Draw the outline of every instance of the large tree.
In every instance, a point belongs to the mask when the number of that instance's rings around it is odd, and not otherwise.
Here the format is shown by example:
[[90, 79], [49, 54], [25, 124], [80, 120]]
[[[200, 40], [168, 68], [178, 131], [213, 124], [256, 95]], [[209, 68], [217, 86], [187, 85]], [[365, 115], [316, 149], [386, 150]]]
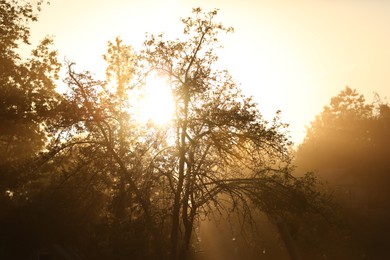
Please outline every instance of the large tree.
[[[77, 145], [103, 154], [97, 171], [107, 171], [117, 185], [115, 198], [121, 203], [119, 208], [125, 218], [143, 222], [155, 246], [150, 254], [158, 253], [164, 259], [164, 251], [169, 259], [187, 259], [194, 228], [201, 219], [215, 212], [237, 212], [248, 217], [256, 208], [277, 219], [289, 210], [314, 210], [314, 204], [320, 201], [317, 194], [304, 184], [306, 179], [299, 180], [292, 177], [289, 152], [289, 141], [284, 132], [286, 126], [280, 122], [278, 114], [272, 122], [265, 122], [252, 99], [244, 96], [227, 71], [218, 69], [216, 50], [219, 46], [218, 33], [233, 31], [214, 21], [217, 11], [205, 13], [199, 8], [195, 8], [193, 17], [182, 19], [185, 33], [181, 39], [165, 40], [163, 35], [151, 35], [146, 39], [143, 50], [137, 55], [131, 54], [131, 49], [118, 39], [109, 45], [109, 51], [105, 58], [109, 63], [107, 76], [115, 78], [116, 88], [110, 91], [106, 83], [96, 81], [87, 73], [77, 73], [69, 66], [68, 84], [72, 90], [71, 99], [80, 109], [66, 131], [68, 135], [67, 142], [60, 142], [56, 150], [62, 152]], [[137, 126], [131, 116], [131, 106], [126, 109], [126, 94], [139, 87], [151, 72], [168, 79], [175, 101], [175, 114], [170, 123], [159, 127], [155, 125]], [[136, 65], [131, 66], [130, 61]]]
[[[23, 65], [24, 70], [31, 71], [20, 82], [9, 77], [3, 77], [4, 84], [30, 98], [25, 106], [13, 105], [11, 97], [5, 98], [3, 111], [20, 115], [35, 129], [40, 143], [25, 157], [34, 159], [23, 172], [34, 178], [6, 190], [10, 201], [27, 201], [28, 207], [23, 209], [27, 216], [37, 216], [47, 211], [46, 222], [27, 221], [25, 225], [44, 232], [31, 236], [41, 243], [71, 244], [82, 249], [86, 256], [91, 258], [186, 259], [189, 255], [194, 229], [202, 220], [213, 215], [237, 213], [244, 220], [250, 220], [254, 212], [261, 211], [279, 223], [291, 213], [317, 212], [325, 201], [314, 188], [315, 181], [312, 177], [294, 178], [291, 174], [289, 141], [285, 133], [286, 125], [280, 122], [279, 112], [271, 123], [265, 121], [251, 98], [244, 96], [227, 71], [218, 69], [218, 33], [233, 31], [216, 22], [217, 10], [205, 13], [199, 8], [194, 8], [192, 17], [182, 19], [185, 34], [179, 39], [166, 40], [163, 35], [151, 35], [147, 37], [143, 50], [137, 53], [118, 38], [108, 46], [108, 51], [104, 58], [107, 63], [107, 81], [96, 80], [90, 72], [77, 72], [73, 63], [67, 63], [68, 74], [65, 80], [69, 87], [68, 92], [60, 97], [54, 91], [54, 82], [58, 68], [54, 53], [48, 50], [48, 39], [34, 51], [33, 58]], [[143, 125], [136, 121], [133, 101], [137, 100], [146, 80], [152, 73], [168, 79], [175, 100], [175, 113], [170, 123], [161, 126], [151, 123]], [[3, 0], [5, 10], [11, 13], [16, 9]], [[20, 15], [29, 14], [30, 6], [20, 8]], [[45, 116], [55, 111], [56, 117]]]
[[55, 81], [58, 77], [60, 65], [57, 61], [57, 52], [50, 50], [52, 40], [48, 38], [43, 39], [39, 45], [32, 51], [29, 57], [21, 57], [19, 47], [29, 45], [29, 22], [37, 20], [34, 8], [29, 4], [20, 5], [15, 1], [1, 0], [0, 5], [0, 17], [1, 21], [0, 30], [1, 37], [0, 42], [0, 165], [2, 176], [0, 196], [13, 191], [21, 176], [22, 165], [29, 161], [41, 151], [50, 136], [50, 125], [56, 118], [56, 110], [60, 103], [60, 97], [55, 91]]
[[[176, 112], [173, 124], [175, 135], [175, 143], [168, 155], [175, 164], [156, 167], [161, 174], [160, 180], [167, 183], [168, 195], [161, 195], [172, 210], [169, 214], [170, 222], [171, 258], [176, 259], [185, 259], [194, 226], [199, 216], [206, 215], [211, 211], [239, 207], [245, 208], [251, 198], [259, 196], [264, 189], [272, 189], [272, 180], [268, 177], [278, 174], [288, 173], [287, 137], [282, 133], [284, 125], [276, 119], [270, 124], [264, 121], [254, 102], [240, 93], [239, 88], [226, 71], [218, 70], [215, 49], [219, 47], [217, 35], [221, 32], [230, 32], [233, 28], [226, 28], [215, 21], [216, 11], [203, 14], [200, 8], [195, 8], [194, 12], [195, 18], [190, 17], [182, 20], [184, 24], [184, 40], [179, 39], [172, 41], [166, 40], [161, 36], [152, 36], [145, 42], [146, 48], [143, 54], [150, 68], [169, 78], [176, 103]], [[275, 193], [284, 191], [274, 189]]]
[[49, 39], [44, 39], [37, 48], [32, 51], [32, 55], [26, 59], [19, 54], [19, 45], [28, 44], [30, 30], [29, 32], [28, 21], [35, 21], [37, 18], [31, 5], [17, 5], [16, 2], [3, 0], [0, 3], [0, 11], [1, 19], [0, 32], [1, 36], [0, 45], [0, 117], [1, 124], [0, 133], [0, 161], [4, 162], [30, 156], [33, 153], [37, 153], [43, 147], [45, 140], [44, 125], [45, 121], [52, 115], [52, 111], [57, 104], [55, 88], [55, 80], [58, 79], [59, 64], [56, 58], [56, 52], [49, 49], [49, 45], [53, 42]]
[[[61, 98], [55, 90], [60, 65], [57, 61], [57, 53], [49, 48], [53, 41], [48, 38], [43, 39], [39, 45], [32, 48], [31, 55], [22, 55], [22, 47], [29, 50], [30, 23], [37, 20], [37, 12], [31, 4], [17, 1], [0, 0], [0, 7], [0, 141], [0, 212], [1, 210], [0, 224], [3, 230], [0, 237], [1, 257], [7, 259], [11, 257], [21, 257], [26, 252], [22, 249], [33, 240], [34, 227], [30, 224], [34, 223], [34, 214], [28, 214], [36, 211], [31, 209], [31, 200], [38, 186], [36, 181], [40, 176], [39, 172], [34, 171], [32, 167], [34, 161], [40, 154], [51, 137], [51, 126], [58, 118], [56, 113], [61, 103]], [[28, 183], [36, 183], [32, 185], [27, 189]], [[37, 1], [39, 7], [42, 1]]]

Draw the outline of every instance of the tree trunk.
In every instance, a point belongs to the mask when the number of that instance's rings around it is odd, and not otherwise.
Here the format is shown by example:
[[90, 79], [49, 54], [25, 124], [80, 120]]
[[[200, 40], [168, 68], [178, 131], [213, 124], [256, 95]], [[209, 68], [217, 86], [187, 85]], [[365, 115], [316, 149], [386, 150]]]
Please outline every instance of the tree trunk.
[[179, 155], [179, 164], [178, 181], [175, 194], [173, 209], [172, 223], [171, 238], [171, 251], [172, 259], [179, 259], [177, 250], [179, 246], [179, 239], [180, 219], [181, 197], [183, 189], [185, 174], [186, 152], [187, 147], [186, 146], [187, 119], [188, 115], [188, 107], [189, 99], [188, 90], [186, 86], [182, 86], [184, 87], [184, 96], [183, 100], [184, 104], [183, 118], [181, 124], [180, 140]]
[[291, 260], [301, 260], [302, 258], [300, 256], [293, 239], [288, 229], [286, 222], [281, 218], [280, 217], [277, 221], [277, 225], [282, 238], [285, 244], [290, 256]]

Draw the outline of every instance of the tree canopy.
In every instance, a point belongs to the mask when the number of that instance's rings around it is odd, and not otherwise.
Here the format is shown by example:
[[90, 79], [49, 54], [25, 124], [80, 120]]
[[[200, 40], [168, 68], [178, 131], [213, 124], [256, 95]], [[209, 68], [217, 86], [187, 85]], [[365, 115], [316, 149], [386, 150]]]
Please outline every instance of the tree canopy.
[[[107, 53], [103, 56], [107, 63], [107, 81], [96, 80], [88, 71], [76, 71], [73, 62], [66, 63], [68, 91], [64, 94], [55, 93], [55, 84], [60, 66], [55, 52], [50, 50], [51, 39], [44, 39], [27, 60], [23, 61], [16, 51], [19, 41], [28, 42], [29, 29], [24, 19], [35, 20], [31, 6], [3, 0], [1, 4], [2, 19], [7, 22], [1, 28], [8, 37], [1, 38], [2, 62], [10, 64], [0, 70], [1, 173], [7, 180], [1, 184], [1, 205], [4, 213], [0, 220], [2, 226], [11, 223], [2, 235], [0, 244], [6, 257], [26, 258], [41, 248], [56, 245], [76, 247], [86, 259], [185, 259], [193, 257], [194, 231], [201, 221], [216, 216], [225, 217], [235, 214], [242, 221], [254, 221], [255, 212], [263, 212], [274, 221], [305, 213], [322, 214], [330, 209], [328, 198], [316, 189], [316, 180], [310, 175], [298, 179], [292, 175], [290, 140], [285, 135], [286, 125], [281, 122], [279, 112], [271, 122], [265, 121], [252, 98], [244, 95], [227, 71], [218, 69], [216, 50], [219, 46], [218, 34], [232, 32], [232, 28], [224, 26], [216, 21], [217, 10], [207, 12], [195, 7], [192, 16], [181, 20], [184, 27], [182, 38], [166, 40], [164, 35], [148, 35], [141, 51], [137, 52], [118, 37], [114, 42], [109, 42]], [[160, 127], [152, 122], [142, 124], [136, 120], [134, 100], [141, 98], [139, 92], [148, 76], [154, 73], [168, 80], [175, 103], [175, 113], [170, 122]]]
[[0, 1], [0, 7], [1, 22], [0, 31], [1, 35], [0, 48], [0, 83], [1, 87], [0, 91], [0, 119], [2, 123], [0, 127], [0, 140], [1, 144], [0, 155], [1, 161], [12, 160], [29, 156], [40, 151], [44, 145], [45, 135], [41, 125], [53, 115], [53, 111], [57, 102], [54, 81], [58, 78], [58, 74], [60, 66], [56, 59], [56, 52], [49, 49], [51, 43], [51, 39], [43, 39], [41, 43], [32, 52], [30, 57], [23, 61], [18, 52], [18, 44], [28, 44], [29, 33], [28, 21], [35, 21], [36, 17], [30, 5], [19, 6], [6, 1]]

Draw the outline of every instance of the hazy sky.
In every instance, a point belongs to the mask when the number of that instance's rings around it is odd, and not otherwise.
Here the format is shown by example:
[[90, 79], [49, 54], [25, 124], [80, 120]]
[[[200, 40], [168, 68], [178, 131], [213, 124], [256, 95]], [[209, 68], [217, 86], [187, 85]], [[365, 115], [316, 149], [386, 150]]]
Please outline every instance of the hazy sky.
[[383, 97], [390, 97], [390, 1], [383, 0], [206, 0], [52, 0], [50, 6], [44, 6], [39, 22], [32, 26], [33, 44], [46, 35], [55, 35], [55, 47], [59, 50], [61, 60], [65, 57], [78, 63], [79, 67], [100, 73], [104, 71], [104, 62], [101, 55], [106, 52], [107, 41], [112, 40], [118, 35], [128, 44], [139, 47], [143, 41], [145, 32], [155, 33], [164, 32], [175, 37], [181, 30], [179, 18], [189, 16], [192, 7], [200, 6], [207, 10], [220, 8], [218, 17], [224, 24], [235, 28], [235, 33], [222, 38], [222, 43], [225, 47], [221, 56], [222, 63], [231, 73], [247, 94], [254, 96], [266, 118], [271, 118], [277, 109], [282, 110], [282, 117], [285, 122], [290, 123], [290, 130], [294, 141], [298, 143], [303, 139], [306, 127], [330, 100], [334, 96], [347, 85], [356, 89], [371, 101], [375, 91]]

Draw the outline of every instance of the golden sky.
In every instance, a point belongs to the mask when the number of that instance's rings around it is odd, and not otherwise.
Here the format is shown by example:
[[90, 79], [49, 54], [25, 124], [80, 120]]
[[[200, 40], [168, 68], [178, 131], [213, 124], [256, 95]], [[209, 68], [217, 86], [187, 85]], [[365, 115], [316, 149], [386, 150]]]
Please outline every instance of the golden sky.
[[200, 6], [207, 10], [219, 8], [219, 18], [224, 24], [235, 28], [235, 33], [222, 38], [222, 43], [225, 47], [220, 57], [223, 65], [228, 69], [247, 94], [254, 96], [266, 118], [271, 118], [276, 110], [282, 110], [282, 119], [289, 124], [293, 141], [300, 143], [305, 136], [305, 128], [330, 100], [334, 96], [347, 85], [356, 89], [371, 101], [375, 91], [383, 97], [390, 97], [390, 1], [384, 0], [51, 0], [51, 4], [44, 7], [39, 20], [32, 28], [33, 44], [46, 35], [55, 35], [55, 46], [59, 51], [61, 60], [65, 58], [77, 62], [80, 68], [91, 70], [101, 74], [104, 70], [104, 62], [101, 56], [106, 50], [107, 42], [119, 35], [127, 43], [139, 47], [143, 41], [145, 32], [156, 33], [164, 32], [175, 37], [181, 30], [179, 18], [189, 16], [192, 7]]

